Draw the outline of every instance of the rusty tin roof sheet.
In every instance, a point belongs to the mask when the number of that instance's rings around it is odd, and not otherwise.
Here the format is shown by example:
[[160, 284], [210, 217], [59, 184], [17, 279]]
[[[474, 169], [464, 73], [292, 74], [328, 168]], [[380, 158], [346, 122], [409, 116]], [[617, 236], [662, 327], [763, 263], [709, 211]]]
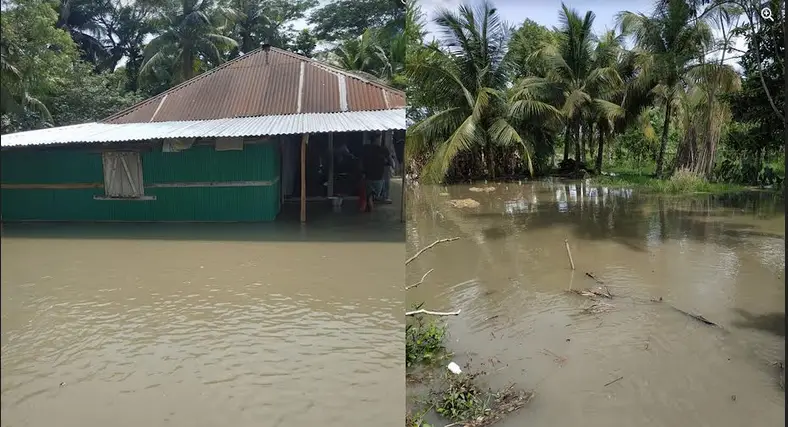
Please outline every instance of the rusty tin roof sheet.
[[258, 49], [204, 73], [149, 99], [107, 118], [102, 122], [111, 124], [202, 120], [277, 115], [370, 111], [405, 108], [405, 96], [403, 92], [308, 58], [272, 47], [269, 52]]

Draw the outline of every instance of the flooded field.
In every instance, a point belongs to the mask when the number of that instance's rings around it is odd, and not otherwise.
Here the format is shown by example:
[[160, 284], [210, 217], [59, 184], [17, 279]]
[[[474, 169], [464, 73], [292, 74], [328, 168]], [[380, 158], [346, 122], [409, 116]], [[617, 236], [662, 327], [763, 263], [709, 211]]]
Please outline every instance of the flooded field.
[[[441, 238], [461, 237], [456, 241], [435, 246], [408, 266], [407, 283], [417, 282], [428, 269], [435, 269], [426, 282], [407, 294], [409, 306], [423, 301], [429, 310], [463, 310], [459, 316], [447, 318], [450, 348], [458, 365], [470, 362], [472, 370], [485, 370], [485, 383], [496, 390], [512, 383], [537, 393], [529, 405], [497, 425], [504, 426], [706, 426], [784, 426], [784, 393], [778, 385], [779, 370], [773, 363], [785, 360], [784, 203], [768, 193], [728, 196], [656, 197], [626, 189], [591, 186], [577, 182], [493, 184], [495, 191], [474, 193], [468, 186], [414, 187], [408, 197], [408, 254]], [[587, 311], [594, 301], [567, 291], [600, 286], [588, 273], [604, 283], [614, 295], [605, 311]], [[468, 198], [479, 201], [479, 207], [453, 208], [447, 201]], [[701, 315], [721, 327], [708, 326], [678, 310]], [[571, 269], [564, 241], [569, 242], [576, 270]]]
[[404, 353], [402, 284], [404, 248], [398, 206], [393, 221], [381, 221], [383, 211], [364, 217], [350, 215], [340, 220], [313, 215], [305, 228], [289, 221], [256, 225], [5, 225], [2, 248], [2, 426], [294, 426], [401, 425], [404, 398]]

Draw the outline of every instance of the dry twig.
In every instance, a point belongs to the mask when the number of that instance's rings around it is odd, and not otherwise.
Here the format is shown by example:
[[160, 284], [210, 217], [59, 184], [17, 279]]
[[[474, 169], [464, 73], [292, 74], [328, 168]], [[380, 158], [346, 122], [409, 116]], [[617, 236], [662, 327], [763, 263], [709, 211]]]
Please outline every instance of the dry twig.
[[[423, 314], [437, 316], [454, 316], [460, 314], [460, 310], [449, 312], [443, 312], [431, 311], [423, 309], [417, 309], [419, 310], [409, 311], [404, 314], [407, 316], [413, 316]], [[454, 238], [441, 239], [437, 240], [426, 247], [421, 249], [412, 257], [405, 261], [406, 266], [424, 252], [441, 243], [454, 241], [459, 239], [459, 237], [452, 237]], [[417, 286], [422, 283], [433, 270], [433, 268], [423, 275], [423, 276], [420, 282], [406, 287], [406, 290]]]
[[423, 283], [426, 278], [434, 269], [431, 269], [425, 273], [422, 277], [420, 281], [411, 285], [406, 286], [404, 290], [408, 290], [416, 287]]

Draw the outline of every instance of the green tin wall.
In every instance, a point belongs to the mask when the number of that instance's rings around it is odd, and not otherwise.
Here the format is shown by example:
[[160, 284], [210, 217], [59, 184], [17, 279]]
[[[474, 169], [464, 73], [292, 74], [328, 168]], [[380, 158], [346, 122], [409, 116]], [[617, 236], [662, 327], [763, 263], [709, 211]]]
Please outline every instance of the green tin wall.
[[[164, 153], [160, 148], [141, 153], [146, 196], [155, 196], [156, 200], [95, 200], [93, 196], [104, 196], [104, 188], [88, 189], [20, 189], [2, 188], [1, 195], [2, 220], [8, 221], [270, 221], [275, 219], [280, 209], [280, 159], [278, 143], [246, 144], [242, 151], [216, 151], [213, 146], [198, 145], [182, 152]], [[51, 151], [33, 150], [9, 150], [2, 153], [2, 184], [30, 184], [103, 183], [102, 153], [60, 149]], [[273, 181], [274, 185], [251, 187], [189, 187], [147, 188], [149, 184], [196, 182], [224, 182], [229, 181]]]

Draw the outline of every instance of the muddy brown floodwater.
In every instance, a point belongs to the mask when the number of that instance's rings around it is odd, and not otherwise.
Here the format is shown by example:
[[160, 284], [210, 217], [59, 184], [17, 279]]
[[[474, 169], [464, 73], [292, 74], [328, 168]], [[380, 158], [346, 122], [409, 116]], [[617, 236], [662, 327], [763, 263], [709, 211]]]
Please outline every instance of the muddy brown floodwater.
[[211, 426], [343, 426], [354, 425], [401, 426], [404, 399], [403, 236], [398, 210], [394, 221], [379, 223], [380, 215], [352, 216], [338, 224], [316, 218], [304, 228], [289, 222], [259, 225], [65, 225], [5, 226], [2, 253], [2, 426]]
[[[435, 269], [426, 282], [408, 293], [408, 305], [424, 301], [433, 310], [463, 309], [459, 316], [448, 318], [449, 349], [455, 352], [455, 361], [487, 372], [486, 383], [496, 389], [514, 381], [520, 388], [534, 390], [537, 396], [524, 408], [501, 423], [501, 427], [538, 426], [702, 426], [727, 427], [784, 425], [784, 394], [778, 386], [779, 370], [772, 363], [785, 360], [784, 202], [771, 194], [761, 193], [726, 196], [656, 197], [625, 189], [556, 181], [518, 184], [489, 184], [497, 188], [489, 193], [471, 192], [467, 186], [413, 188], [409, 193], [407, 235], [409, 254], [439, 238], [459, 236], [460, 240], [434, 247], [408, 266], [408, 283], [416, 282], [428, 269]], [[595, 287], [586, 271], [605, 283], [615, 296], [607, 313], [581, 314], [593, 302], [565, 290]], [[473, 198], [481, 204], [475, 208], [451, 208], [447, 200]], [[671, 305], [719, 324], [721, 328], [710, 327], [673, 309]], [[571, 271], [563, 240], [570, 242], [576, 270]]]

